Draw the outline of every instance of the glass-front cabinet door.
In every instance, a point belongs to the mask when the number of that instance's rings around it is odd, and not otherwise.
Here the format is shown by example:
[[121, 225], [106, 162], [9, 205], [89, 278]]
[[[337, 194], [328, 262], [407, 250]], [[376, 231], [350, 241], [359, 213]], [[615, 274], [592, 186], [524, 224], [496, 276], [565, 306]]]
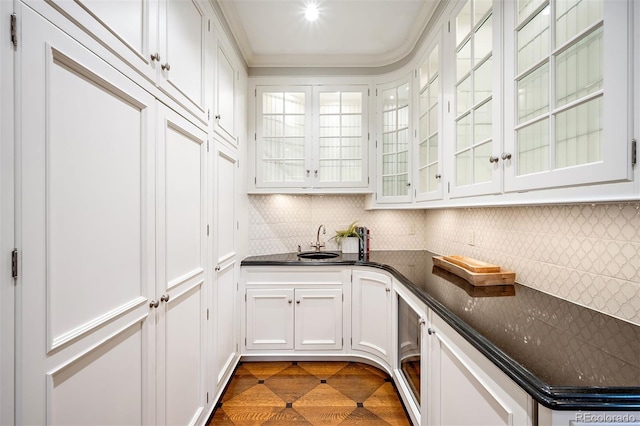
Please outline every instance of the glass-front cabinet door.
[[368, 104], [368, 90], [366, 86], [346, 86], [338, 87], [320, 86], [314, 88], [315, 119], [314, 132], [313, 176], [317, 181], [317, 185], [321, 187], [366, 187], [368, 176], [367, 158], [368, 122], [367, 108]]
[[273, 187], [293, 187], [302, 186], [310, 180], [311, 174], [311, 158], [308, 141], [311, 133], [311, 87], [289, 87], [262, 86], [256, 89], [256, 186]]
[[454, 120], [453, 161], [453, 175], [448, 180], [451, 197], [496, 193], [500, 191], [500, 154], [501, 68], [500, 63], [499, 10], [501, 2], [486, 0], [468, 0], [460, 5], [451, 22], [451, 37], [455, 49], [452, 69], [455, 75], [454, 102], [452, 109]]
[[377, 201], [382, 203], [411, 202], [410, 144], [411, 138], [410, 129], [411, 91], [410, 76], [388, 85], [380, 85], [376, 90], [377, 94], [378, 112], [377, 120], [378, 128], [377, 138], [378, 154], [378, 168], [377, 172], [378, 178]]
[[506, 49], [515, 51], [515, 61], [508, 63], [510, 89], [507, 93], [507, 121], [510, 130], [506, 133], [504, 157], [510, 158], [505, 165], [505, 191], [512, 191], [621, 180], [631, 177], [631, 165], [627, 160], [630, 137], [628, 133], [628, 95], [631, 91], [628, 58], [628, 17], [630, 4], [624, 1], [584, 0], [517, 0], [506, 5]]
[[416, 171], [415, 200], [420, 201], [432, 200], [442, 198], [442, 174], [441, 143], [442, 139], [441, 128], [441, 98], [440, 93], [441, 81], [439, 64], [442, 62], [439, 57], [440, 51], [439, 47], [440, 43], [436, 42], [429, 48], [418, 70], [418, 84], [419, 88], [417, 146], [417, 153], [415, 157]]

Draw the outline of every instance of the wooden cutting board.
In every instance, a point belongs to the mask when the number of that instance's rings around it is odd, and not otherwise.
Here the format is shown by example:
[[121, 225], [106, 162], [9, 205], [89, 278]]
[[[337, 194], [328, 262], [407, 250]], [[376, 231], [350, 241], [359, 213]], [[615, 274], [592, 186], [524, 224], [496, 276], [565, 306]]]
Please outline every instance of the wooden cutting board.
[[503, 285], [515, 283], [515, 272], [502, 269], [497, 265], [497, 272], [475, 272], [467, 269], [459, 264], [461, 263], [476, 267], [483, 268], [482, 264], [489, 265], [490, 270], [495, 270], [496, 266], [471, 258], [465, 258], [464, 262], [459, 259], [464, 256], [455, 256], [456, 261], [460, 260], [457, 264], [447, 260], [454, 256], [433, 256], [433, 261], [434, 265], [446, 270], [464, 279], [471, 284], [477, 286]]
[[480, 273], [493, 273], [500, 272], [501, 268], [497, 265], [495, 265], [472, 258], [458, 255], [453, 255], [451, 256], [442, 256], [444, 260], [459, 266], [471, 272]]

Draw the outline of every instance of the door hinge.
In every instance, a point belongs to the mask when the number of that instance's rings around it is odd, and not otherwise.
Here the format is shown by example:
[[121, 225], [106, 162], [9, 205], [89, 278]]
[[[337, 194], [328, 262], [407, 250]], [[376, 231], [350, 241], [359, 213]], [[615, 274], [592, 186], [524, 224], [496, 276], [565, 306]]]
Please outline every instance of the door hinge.
[[368, 133], [368, 142], [370, 139], [370, 133]]
[[370, 89], [368, 89], [368, 96], [370, 96]]
[[17, 29], [17, 15], [13, 12], [10, 16], [10, 33], [11, 41], [13, 45], [14, 49], [17, 49], [18, 44]]
[[209, 310], [207, 307], [206, 314], [207, 320], [209, 320]]
[[450, 182], [447, 183], [448, 187], [447, 192], [450, 193]]
[[254, 177], [254, 184], [258, 185], [257, 184], [257, 177]]
[[448, 101], [447, 104], [447, 111], [449, 114], [450, 110], [450, 101]]
[[245, 293], [244, 297], [246, 303], [247, 300], [247, 295]]
[[414, 70], [414, 77], [417, 78], [418, 76], [417, 70], [418, 69]]
[[207, 147], [207, 152], [209, 152], [209, 142], [207, 139], [206, 149]]
[[207, 119], [210, 120], [210, 109], [208, 109], [207, 112]]
[[254, 97], [257, 97], [257, 89], [254, 89]]
[[239, 230], [239, 221], [237, 221], [237, 225], [236, 229]]
[[631, 162], [632, 166], [635, 166], [637, 163], [637, 143], [636, 139], [632, 139], [632, 145]]
[[207, 224], [207, 236], [209, 236], [210, 228], [209, 224], [208, 226]]
[[257, 133], [254, 133], [254, 141], [257, 141]]
[[245, 339], [245, 347], [247, 344], [247, 338], [245, 337], [244, 341]]
[[344, 294], [342, 294], [342, 300], [344, 303]]
[[452, 22], [448, 21], [448, 30], [447, 30], [450, 34], [451, 30], [451, 23]]
[[370, 177], [367, 177], [367, 183], [370, 184]]
[[18, 277], [18, 251], [19, 250], [15, 249], [12, 251], [11, 258], [11, 264], [12, 278], [15, 278], [14, 279]]
[[207, 391], [206, 396], [206, 401], [208, 405], [209, 402], [209, 394]]
[[211, 21], [209, 18], [208, 23], [208, 31], [211, 31]]

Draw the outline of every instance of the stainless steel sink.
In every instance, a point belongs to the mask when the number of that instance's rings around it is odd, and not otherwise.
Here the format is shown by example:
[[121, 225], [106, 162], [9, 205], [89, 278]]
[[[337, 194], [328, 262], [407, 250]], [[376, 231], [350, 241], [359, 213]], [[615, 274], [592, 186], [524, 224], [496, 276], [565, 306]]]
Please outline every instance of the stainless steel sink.
[[314, 260], [323, 259], [328, 259], [337, 257], [341, 254], [339, 253], [333, 252], [311, 251], [307, 251], [309, 252], [302, 252], [297, 254], [298, 257], [304, 259], [316, 259]]

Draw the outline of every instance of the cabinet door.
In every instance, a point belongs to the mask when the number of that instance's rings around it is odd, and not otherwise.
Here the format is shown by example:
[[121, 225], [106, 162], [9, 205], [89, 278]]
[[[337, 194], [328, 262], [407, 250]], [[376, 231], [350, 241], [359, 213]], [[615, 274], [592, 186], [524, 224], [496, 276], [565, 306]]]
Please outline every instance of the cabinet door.
[[452, 152], [449, 159], [453, 171], [447, 179], [450, 188], [450, 198], [458, 197], [499, 193], [501, 189], [502, 168], [501, 149], [502, 145], [501, 136], [501, 94], [502, 80], [500, 51], [501, 41], [500, 31], [501, 25], [501, 1], [476, 1], [468, 0], [461, 3], [454, 12], [451, 20], [450, 45], [454, 46], [451, 56], [450, 68], [453, 72], [454, 82], [454, 102], [452, 106], [453, 131]]
[[411, 113], [411, 79], [408, 77], [390, 84], [380, 86], [376, 89], [378, 109], [378, 131], [377, 135], [378, 167], [378, 181], [376, 196], [378, 203], [385, 203], [410, 202], [412, 198], [410, 150], [411, 146], [411, 125], [410, 121]]
[[235, 93], [236, 71], [227, 55], [221, 47], [218, 47], [217, 56], [217, 72], [215, 122], [215, 130], [219, 135], [235, 144], [236, 143], [235, 120]]
[[624, 53], [629, 51], [630, 33], [628, 25], [629, 5], [626, 1], [603, 1], [569, 2], [552, 0], [545, 8], [517, 8], [510, 2], [505, 2], [505, 47], [516, 54], [512, 61], [506, 63], [506, 81], [511, 81], [506, 92], [506, 124], [505, 153], [511, 157], [505, 164], [505, 191], [512, 191], [627, 180], [632, 178], [629, 143], [633, 136], [630, 131], [628, 108], [631, 91], [630, 56]]
[[156, 300], [159, 304], [158, 311], [158, 423], [163, 424], [191, 424], [196, 421], [204, 410], [205, 402], [204, 384], [206, 379], [204, 358], [206, 349], [206, 293], [208, 285], [206, 230], [206, 184], [207, 180], [206, 153], [206, 133], [173, 111], [163, 106], [159, 108], [158, 121], [157, 224], [157, 287]]
[[224, 386], [223, 380], [233, 365], [234, 358], [236, 354], [236, 300], [235, 295], [236, 293], [235, 262], [229, 262], [216, 273], [215, 298], [215, 307], [213, 311], [215, 318], [216, 337], [215, 354], [215, 364], [216, 386]]
[[17, 296], [16, 375], [17, 391], [16, 424], [93, 424], [98, 418], [101, 423], [138, 425], [155, 424], [154, 361], [155, 310], [148, 306], [154, 292], [154, 235], [155, 99], [135, 84], [27, 7], [16, 3], [20, 34], [16, 58], [17, 74], [21, 75], [21, 84], [16, 86], [18, 130], [16, 171], [21, 190], [16, 193], [16, 235], [22, 263], [16, 289]]
[[363, 351], [378, 356], [387, 364], [391, 363], [392, 331], [392, 322], [388, 320], [392, 315], [391, 278], [386, 275], [369, 271], [352, 271], [352, 349]]
[[295, 350], [312, 350], [341, 349], [343, 345], [343, 305], [341, 289], [295, 289], [296, 306], [295, 311]]
[[166, 93], [186, 108], [194, 112], [204, 122], [208, 121], [205, 104], [206, 49], [211, 24], [208, 18], [211, 14], [205, 3], [198, 0], [160, 0], [158, 41], [160, 55], [158, 85]]
[[246, 293], [246, 334], [247, 340], [246, 349], [294, 349], [294, 308], [293, 304], [294, 294], [294, 289], [270, 289], [266, 290], [256, 289], [248, 289]]

